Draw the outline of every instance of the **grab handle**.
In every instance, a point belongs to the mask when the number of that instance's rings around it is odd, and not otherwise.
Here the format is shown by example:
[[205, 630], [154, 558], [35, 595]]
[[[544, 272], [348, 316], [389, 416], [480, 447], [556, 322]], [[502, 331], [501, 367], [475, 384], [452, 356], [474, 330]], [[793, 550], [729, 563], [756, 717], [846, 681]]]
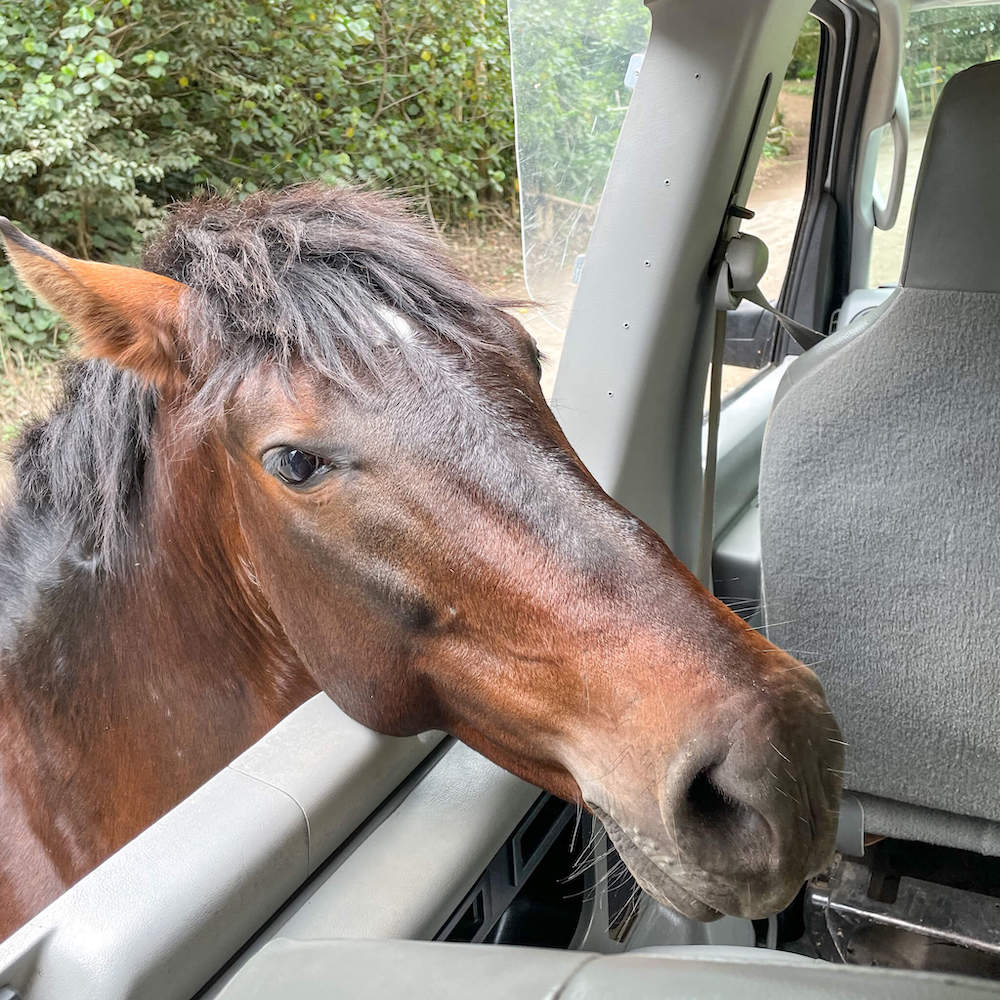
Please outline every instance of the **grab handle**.
[[900, 206], [904, 182], [909, 142], [909, 121], [908, 102], [902, 78], [898, 78], [893, 113], [889, 123], [893, 138], [893, 164], [889, 190], [883, 200], [877, 181], [874, 185], [873, 198], [873, 216], [875, 226], [882, 230], [889, 230], [895, 224]]

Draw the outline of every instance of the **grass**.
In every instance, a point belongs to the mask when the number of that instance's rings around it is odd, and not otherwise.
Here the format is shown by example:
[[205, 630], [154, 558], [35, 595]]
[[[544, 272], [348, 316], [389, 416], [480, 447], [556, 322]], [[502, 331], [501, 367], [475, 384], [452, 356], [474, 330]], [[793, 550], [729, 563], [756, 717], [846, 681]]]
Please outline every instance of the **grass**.
[[787, 80], [783, 82], [782, 87], [783, 92], [798, 96], [812, 96], [814, 92], [815, 79], [807, 80]]

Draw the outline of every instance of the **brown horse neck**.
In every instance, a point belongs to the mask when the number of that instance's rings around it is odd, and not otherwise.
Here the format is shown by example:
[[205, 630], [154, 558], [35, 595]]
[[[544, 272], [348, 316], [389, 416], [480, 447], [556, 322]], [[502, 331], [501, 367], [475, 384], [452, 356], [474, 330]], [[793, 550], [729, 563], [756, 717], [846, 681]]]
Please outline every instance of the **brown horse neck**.
[[28, 909], [34, 912], [221, 769], [316, 689], [257, 590], [242, 546], [222, 450], [209, 442], [170, 462], [155, 439], [132, 536], [113, 570], [81, 557], [81, 547], [64, 526], [44, 523], [45, 512], [9, 511], [5, 534], [28, 531], [34, 516], [34, 538], [46, 557], [22, 564], [21, 595], [15, 595], [16, 565], [8, 558], [0, 588], [11, 615], [0, 660], [0, 798], [7, 818], [0, 821], [0, 885], [10, 864], [46, 874]]

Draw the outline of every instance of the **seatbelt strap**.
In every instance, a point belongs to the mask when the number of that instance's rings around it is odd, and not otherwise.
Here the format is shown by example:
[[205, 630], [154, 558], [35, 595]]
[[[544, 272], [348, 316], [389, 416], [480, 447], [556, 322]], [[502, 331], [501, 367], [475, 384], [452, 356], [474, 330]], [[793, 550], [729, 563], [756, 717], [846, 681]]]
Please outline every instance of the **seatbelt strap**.
[[802, 324], [776, 309], [769, 303], [759, 288], [759, 282], [768, 265], [768, 249], [758, 237], [737, 232], [729, 241], [716, 278], [716, 314], [710, 375], [703, 489], [702, 518], [699, 554], [699, 577], [710, 590], [712, 583], [712, 556], [714, 536], [714, 510], [719, 421], [721, 409], [721, 387], [727, 312], [736, 308], [741, 300], [749, 301], [773, 316], [799, 346], [807, 350], [819, 343], [825, 335]]
[[709, 387], [709, 400], [707, 420], [707, 435], [703, 487], [702, 519], [699, 555], [699, 577], [706, 588], [713, 591], [712, 559], [714, 535], [714, 510], [719, 420], [721, 408], [721, 383], [727, 323], [727, 310], [716, 309]]
[[741, 298], [755, 304], [768, 313], [774, 316], [782, 327], [803, 350], [807, 350], [819, 343], [826, 335], [802, 324], [772, 306], [763, 295], [759, 288], [755, 286], [751, 291], [741, 293]]

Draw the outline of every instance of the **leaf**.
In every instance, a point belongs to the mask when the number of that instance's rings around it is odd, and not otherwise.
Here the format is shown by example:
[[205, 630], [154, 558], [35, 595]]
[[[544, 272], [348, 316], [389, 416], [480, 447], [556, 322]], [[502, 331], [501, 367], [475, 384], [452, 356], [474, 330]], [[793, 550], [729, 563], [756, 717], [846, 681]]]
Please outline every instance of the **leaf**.
[[33, 324], [36, 330], [43, 332], [49, 329], [55, 323], [55, 318], [51, 315], [39, 310], [32, 312]]
[[63, 28], [59, 32], [59, 37], [68, 40], [78, 40], [88, 35], [91, 30], [90, 26], [86, 24], [74, 24]]

